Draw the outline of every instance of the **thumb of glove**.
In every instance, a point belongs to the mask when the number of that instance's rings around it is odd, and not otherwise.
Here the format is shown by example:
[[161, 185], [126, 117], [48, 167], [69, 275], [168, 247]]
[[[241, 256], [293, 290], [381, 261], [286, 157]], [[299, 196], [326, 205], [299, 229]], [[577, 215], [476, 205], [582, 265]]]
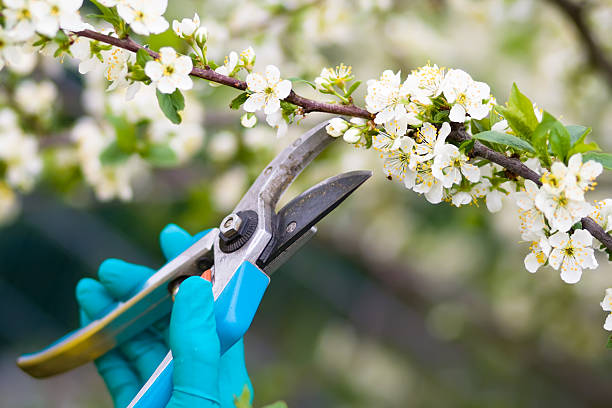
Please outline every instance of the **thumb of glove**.
[[174, 364], [174, 370], [173, 379], [174, 387], [171, 399], [167, 407], [175, 407], [206, 408], [219, 406], [219, 385], [220, 345], [216, 329], [214, 309], [214, 301], [211, 283], [199, 277], [190, 277], [182, 283], [176, 297], [170, 321], [170, 346], [173, 354]]

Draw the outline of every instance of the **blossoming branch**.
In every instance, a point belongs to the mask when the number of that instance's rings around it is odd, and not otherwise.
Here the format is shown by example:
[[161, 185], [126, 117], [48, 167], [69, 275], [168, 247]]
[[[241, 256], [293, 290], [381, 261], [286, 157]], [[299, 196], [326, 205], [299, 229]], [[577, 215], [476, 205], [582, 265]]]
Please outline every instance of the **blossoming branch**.
[[[225, 85], [243, 91], [229, 104], [232, 109], [244, 108], [241, 125], [252, 128], [262, 116], [282, 136], [295, 120], [311, 112], [322, 112], [345, 116], [331, 120], [327, 128], [329, 134], [355, 146], [379, 151], [388, 178], [397, 180], [433, 204], [445, 202], [458, 207], [482, 203], [493, 213], [500, 211], [505, 201], [513, 201], [518, 208], [518, 220], [521, 239], [530, 245], [524, 266], [532, 274], [545, 265], [557, 270], [566, 283], [578, 283], [585, 269], [595, 269], [598, 265], [593, 250], [600, 250], [612, 257], [612, 199], [595, 202], [587, 201], [587, 193], [595, 188], [597, 178], [605, 168], [612, 169], [612, 155], [602, 153], [597, 145], [586, 140], [591, 130], [582, 126], [567, 126], [532, 102], [514, 85], [507, 103], [500, 106], [486, 83], [475, 80], [463, 70], [442, 68], [428, 64], [413, 71], [403, 79], [401, 73], [386, 69], [379, 78], [368, 80], [364, 109], [356, 105], [353, 95], [360, 85], [349, 66], [324, 68], [314, 82], [299, 79], [333, 101], [322, 102], [302, 97], [293, 90], [294, 81], [283, 78], [279, 69], [269, 63], [262, 72], [255, 69], [256, 54], [251, 46], [241, 52], [231, 51], [220, 65], [207, 56], [208, 30], [202, 26], [198, 15], [173, 22], [172, 30], [191, 50], [190, 55], [181, 55], [172, 47], [163, 47], [157, 52], [130, 39], [133, 33], [144, 37], [164, 32], [171, 27], [164, 16], [168, 0], [92, 0], [101, 13], [97, 17], [106, 22], [107, 27], [98, 29], [82, 20], [79, 14], [83, 0], [3, 0], [0, 36], [0, 66], [19, 64], [20, 57], [30, 46], [57, 57], [72, 56], [80, 60], [79, 72], [84, 74], [102, 66], [111, 89], [126, 88], [127, 98], [154, 88], [162, 112], [174, 125], [182, 122], [187, 103], [182, 93], [193, 87], [192, 77], [204, 78], [213, 86]], [[19, 160], [1, 155], [17, 149], [0, 149], [0, 158], [9, 163], [0, 190], [28, 187], [41, 165], [24, 157]], [[128, 153], [150, 158], [151, 148], [124, 144], [96, 153], [119, 162]], [[611, 288], [600, 306], [606, 311], [612, 311]], [[83, 124], [80, 143], [87, 145], [87, 125]], [[604, 328], [612, 331], [612, 320], [608, 316]], [[19, 135], [21, 141], [30, 141], [29, 135]], [[593, 245], [594, 236], [602, 245]]]

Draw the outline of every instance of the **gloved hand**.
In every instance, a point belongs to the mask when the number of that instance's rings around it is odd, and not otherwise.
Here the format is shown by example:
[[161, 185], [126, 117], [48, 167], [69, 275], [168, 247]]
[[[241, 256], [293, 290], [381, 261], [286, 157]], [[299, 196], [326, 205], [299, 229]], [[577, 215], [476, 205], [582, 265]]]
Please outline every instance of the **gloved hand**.
[[[243, 341], [241, 340], [221, 356], [215, 321], [212, 288], [211, 283], [199, 277], [190, 277], [182, 283], [176, 297], [171, 316], [156, 324], [95, 361], [96, 366], [111, 394], [115, 407], [122, 408], [126, 407], [155, 370], [171, 348], [174, 360], [173, 394], [167, 407], [219, 407], [227, 408], [234, 407], [234, 396], [240, 396], [246, 384], [253, 396], [252, 387], [245, 367]], [[99, 266], [98, 280], [84, 278], [77, 285], [76, 296], [81, 309], [81, 319], [83, 325], [106, 314], [119, 302], [130, 298], [155, 271], [147, 267], [128, 263], [117, 259], [108, 259]], [[170, 224], [160, 234], [161, 248], [168, 262], [208, 232], [204, 231], [193, 237], [178, 226]]]

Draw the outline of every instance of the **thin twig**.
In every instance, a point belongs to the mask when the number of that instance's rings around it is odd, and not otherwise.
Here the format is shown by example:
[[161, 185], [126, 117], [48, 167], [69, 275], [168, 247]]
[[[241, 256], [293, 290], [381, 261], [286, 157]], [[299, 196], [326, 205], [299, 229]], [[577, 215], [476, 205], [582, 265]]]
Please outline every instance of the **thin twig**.
[[[301, 96], [292, 91], [285, 100], [303, 108], [303, 113], [320, 112], [369, 119], [374, 119], [373, 115], [365, 109], [352, 105], [333, 104], [315, 101]], [[519, 176], [533, 181], [541, 187], [540, 175], [530, 169], [519, 160], [515, 158], [508, 157], [504, 154], [491, 149], [476, 140], [473, 149], [474, 154], [499, 165]], [[144, 48], [153, 58], [160, 58], [158, 53], [142, 46], [129, 38], [121, 39], [90, 30], [86, 30], [73, 33], [76, 35], [92, 39], [134, 52]], [[217, 73], [208, 67], [202, 68], [194, 67], [190, 75], [244, 91], [248, 88], [246, 82]], [[612, 237], [608, 234], [592, 218], [582, 218], [583, 227], [588, 231], [612, 252]], [[465, 130], [462, 124], [453, 125], [453, 130], [448, 138], [460, 143], [472, 138]]]

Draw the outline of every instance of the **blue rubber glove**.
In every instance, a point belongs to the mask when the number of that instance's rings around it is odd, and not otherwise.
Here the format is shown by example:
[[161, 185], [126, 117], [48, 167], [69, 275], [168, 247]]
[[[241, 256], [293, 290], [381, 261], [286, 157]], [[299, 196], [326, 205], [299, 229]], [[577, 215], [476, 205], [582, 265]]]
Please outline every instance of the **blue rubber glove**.
[[[199, 277], [192, 277], [182, 282], [174, 304], [171, 317], [158, 322], [151, 327], [95, 361], [96, 366], [111, 394], [115, 407], [122, 408], [126, 407], [155, 370], [170, 348], [173, 354], [175, 367], [173, 381], [174, 387], [171, 399], [167, 407], [213, 407], [234, 408], [234, 397], [242, 394], [245, 384], [253, 395], [252, 387], [245, 367], [243, 343], [241, 339], [221, 357], [214, 314], [214, 303], [211, 283]], [[99, 266], [98, 280], [86, 278], [79, 282], [76, 289], [76, 296], [81, 309], [81, 319], [83, 325], [106, 314], [119, 302], [130, 298], [155, 271], [149, 268], [115, 259], [108, 259]], [[170, 224], [160, 234], [161, 249], [169, 262], [209, 231], [204, 231], [193, 237], [178, 226]]]

